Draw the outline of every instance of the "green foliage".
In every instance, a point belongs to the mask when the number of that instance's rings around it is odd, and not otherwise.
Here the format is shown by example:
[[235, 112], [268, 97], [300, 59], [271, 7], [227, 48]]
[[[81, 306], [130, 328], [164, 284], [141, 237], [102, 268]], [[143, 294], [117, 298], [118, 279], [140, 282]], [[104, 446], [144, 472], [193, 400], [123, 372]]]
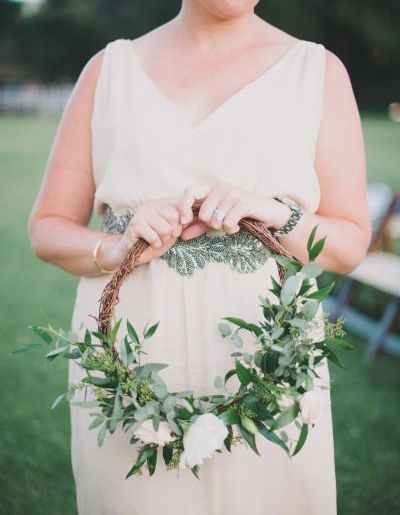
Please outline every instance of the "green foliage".
[[[264, 320], [258, 323], [248, 322], [238, 317], [225, 317], [218, 327], [223, 339], [229, 339], [236, 349], [242, 349], [244, 344], [240, 331], [247, 331], [254, 339], [254, 353], [237, 351], [232, 353], [234, 368], [225, 373], [225, 377], [217, 375], [213, 384], [219, 393], [196, 398], [192, 391], [168, 392], [167, 386], [159, 374], [169, 365], [161, 363], [140, 364], [144, 345], [156, 332], [160, 322], [150, 325], [149, 319], [140, 335], [128, 319], [125, 331], [121, 334], [122, 318], [110, 324], [105, 334], [85, 329], [83, 341], [76, 341], [76, 336], [49, 327], [29, 326], [41, 340], [40, 344], [30, 344], [13, 352], [19, 353], [52, 344], [52, 348], [46, 353], [46, 359], [52, 361], [60, 357], [77, 360], [86, 373], [79, 384], [69, 385], [68, 391], [53, 402], [53, 410], [63, 399], [82, 408], [96, 408], [89, 429], [98, 431], [98, 445], [102, 446], [108, 433], [113, 434], [120, 423], [125, 430], [139, 428], [146, 420], [151, 420], [154, 431], [158, 431], [161, 423], [167, 424], [171, 431], [172, 439], [162, 456], [169, 469], [179, 466], [179, 457], [184, 448], [184, 436], [200, 415], [210, 413], [218, 417], [228, 429], [229, 437], [225, 439], [225, 446], [229, 451], [234, 442], [232, 427], [236, 427], [243, 441], [258, 455], [256, 436], [260, 435], [279, 446], [290, 455], [297, 454], [304, 445], [309, 427], [301, 422], [300, 400], [305, 391], [313, 389], [318, 367], [325, 358], [341, 366], [336, 351], [350, 350], [351, 346], [345, 339], [341, 321], [332, 324], [323, 316], [319, 316], [320, 303], [330, 289], [317, 287], [316, 279], [322, 272], [322, 267], [311, 262], [322, 252], [326, 238], [314, 242], [317, 226], [308, 237], [307, 246], [310, 263], [303, 265], [292, 259], [280, 260], [287, 265], [284, 281], [280, 286], [272, 277], [272, 291], [279, 301], [274, 303], [267, 297], [259, 296]], [[155, 473], [157, 461], [157, 445], [142, 442], [136, 461], [125, 477], [141, 474], [145, 465], [150, 475]], [[277, 431], [295, 422], [301, 430], [297, 442], [289, 442], [286, 433]], [[93, 400], [73, 401], [77, 390], [91, 391]], [[240, 384], [236, 391], [230, 391], [225, 383], [236, 374]], [[281, 403], [284, 397], [291, 399], [291, 404], [285, 408]], [[130, 443], [135, 444], [141, 439], [134, 433]], [[198, 478], [199, 470], [197, 465], [190, 470]]]

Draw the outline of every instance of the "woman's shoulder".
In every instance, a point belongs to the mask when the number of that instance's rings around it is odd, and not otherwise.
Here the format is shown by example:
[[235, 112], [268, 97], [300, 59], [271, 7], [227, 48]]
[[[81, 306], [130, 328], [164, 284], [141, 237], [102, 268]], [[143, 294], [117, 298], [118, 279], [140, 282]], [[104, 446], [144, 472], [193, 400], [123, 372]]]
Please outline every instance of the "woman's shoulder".
[[346, 67], [344, 63], [340, 57], [330, 49], [326, 47], [324, 43], [318, 41], [306, 39], [300, 39], [303, 43], [313, 49], [320, 52], [323, 57], [324, 63], [325, 63], [326, 73], [329, 76], [335, 77], [339, 80], [342, 80], [348, 76], [348, 72]]
[[110, 41], [106, 43], [103, 47], [90, 57], [85, 63], [81, 71], [80, 76], [78, 80], [86, 83], [90, 88], [90, 85], [94, 86], [96, 83], [101, 71], [102, 66], [104, 61], [110, 58], [111, 54], [117, 51], [129, 42], [130, 40], [122, 38], [118, 38]]

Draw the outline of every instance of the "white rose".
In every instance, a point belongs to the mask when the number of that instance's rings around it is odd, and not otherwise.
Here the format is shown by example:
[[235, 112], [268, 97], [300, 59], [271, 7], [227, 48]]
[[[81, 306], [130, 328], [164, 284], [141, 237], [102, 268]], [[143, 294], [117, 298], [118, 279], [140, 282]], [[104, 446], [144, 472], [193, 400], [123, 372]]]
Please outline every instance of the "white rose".
[[183, 469], [188, 467], [192, 468], [193, 466], [203, 464], [205, 458], [211, 458], [214, 452], [222, 446], [224, 441], [228, 434], [227, 428], [221, 419], [211, 413], [207, 413], [199, 416], [195, 422], [190, 426], [183, 439], [184, 450], [181, 455], [179, 465]]
[[278, 403], [282, 411], [290, 407], [294, 404], [294, 398], [290, 396], [285, 394], [279, 399]]
[[152, 419], [146, 419], [140, 426], [133, 431], [134, 435], [145, 443], [154, 443], [160, 446], [164, 446], [165, 443], [171, 442], [174, 438], [171, 434], [171, 428], [167, 422], [163, 421], [160, 422], [159, 427], [156, 432], [153, 427]]
[[320, 390], [311, 390], [313, 391], [308, 391], [304, 394], [302, 396], [300, 400], [300, 405], [301, 417], [304, 423], [309, 424], [313, 424], [321, 413], [330, 406], [330, 402], [328, 396]]

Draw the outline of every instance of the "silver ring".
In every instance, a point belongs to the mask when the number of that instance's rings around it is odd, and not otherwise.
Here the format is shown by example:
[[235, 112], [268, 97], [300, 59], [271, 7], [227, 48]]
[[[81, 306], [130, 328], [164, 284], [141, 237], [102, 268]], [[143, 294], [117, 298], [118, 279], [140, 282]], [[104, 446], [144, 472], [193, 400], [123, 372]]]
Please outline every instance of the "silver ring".
[[217, 207], [214, 212], [215, 219], [219, 221], [223, 221], [225, 214]]

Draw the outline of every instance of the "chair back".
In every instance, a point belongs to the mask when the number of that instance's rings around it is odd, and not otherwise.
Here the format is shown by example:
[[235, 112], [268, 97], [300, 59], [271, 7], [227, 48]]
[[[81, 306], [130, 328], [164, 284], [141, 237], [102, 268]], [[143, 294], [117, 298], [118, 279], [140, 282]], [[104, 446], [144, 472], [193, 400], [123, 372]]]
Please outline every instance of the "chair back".
[[388, 185], [380, 182], [376, 182], [370, 181], [367, 186], [367, 197], [368, 205], [372, 226], [372, 235], [369, 250], [370, 250], [374, 247], [381, 237], [384, 231], [386, 225], [395, 208], [396, 202], [396, 196]]

